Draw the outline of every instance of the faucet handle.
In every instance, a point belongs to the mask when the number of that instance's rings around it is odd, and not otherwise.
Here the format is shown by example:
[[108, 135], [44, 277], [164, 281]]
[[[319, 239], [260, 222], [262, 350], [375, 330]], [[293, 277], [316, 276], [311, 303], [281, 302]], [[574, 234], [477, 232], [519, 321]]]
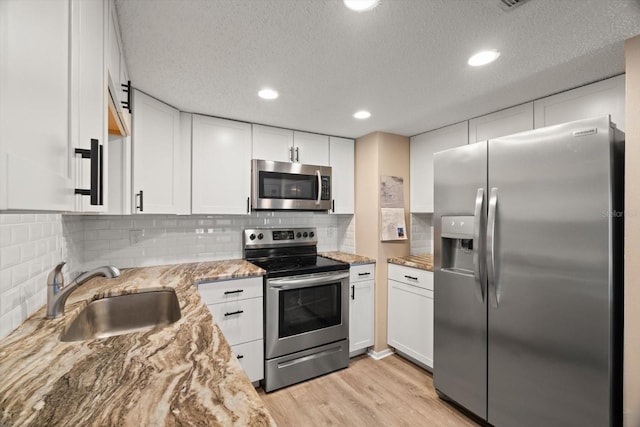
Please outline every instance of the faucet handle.
[[47, 284], [49, 286], [53, 286], [56, 293], [60, 288], [64, 287], [64, 277], [62, 272], [62, 268], [67, 263], [63, 261], [58, 264], [48, 275]]

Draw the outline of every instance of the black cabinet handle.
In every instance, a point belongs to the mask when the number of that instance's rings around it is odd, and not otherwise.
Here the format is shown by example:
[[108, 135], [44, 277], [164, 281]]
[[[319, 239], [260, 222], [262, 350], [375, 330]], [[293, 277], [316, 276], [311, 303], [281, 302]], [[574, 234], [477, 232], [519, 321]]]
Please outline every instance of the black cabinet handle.
[[414, 280], [418, 280], [418, 277], [408, 276], [410, 275], [406, 275], [403, 277]]
[[244, 357], [244, 356], [240, 354], [236, 356], [238, 360], [243, 359]]
[[241, 289], [237, 289], [239, 290], [227, 291], [225, 291], [224, 294], [227, 295], [232, 294], [241, 293], [245, 290]]
[[250, 201], [250, 197], [247, 197], [247, 213], [251, 213]]
[[121, 84], [122, 90], [123, 92], [127, 93], [127, 100], [125, 101], [121, 101], [122, 106], [127, 109], [128, 109], [130, 113], [132, 113], [132, 109], [131, 104], [132, 106], [131, 99], [131, 81], [129, 80], [128, 79], [127, 84]]
[[372, 274], [369, 272], [366, 272], [362, 273], [358, 273], [358, 276], [366, 276]]
[[355, 285], [350, 286], [352, 287], [352, 291], [351, 298], [353, 300], [355, 300]]
[[139, 198], [139, 205], [136, 206], [136, 210], [137, 209], [141, 212], [143, 212], [143, 192], [141, 189], [140, 192], [136, 194], [136, 197]]
[[335, 212], [335, 199], [332, 199], [332, 212], [336, 213]]
[[228, 312], [223, 315], [225, 316], [229, 316], [243, 313], [245, 311], [241, 310], [237, 310], [239, 311], [232, 312]]
[[86, 195], [90, 196], [90, 205], [103, 205], [103, 151], [98, 139], [91, 139], [91, 146], [90, 150], [76, 148], [74, 152], [76, 155], [80, 154], [82, 158], [86, 159], [86, 158], [90, 159], [90, 189], [75, 189], [75, 194]]

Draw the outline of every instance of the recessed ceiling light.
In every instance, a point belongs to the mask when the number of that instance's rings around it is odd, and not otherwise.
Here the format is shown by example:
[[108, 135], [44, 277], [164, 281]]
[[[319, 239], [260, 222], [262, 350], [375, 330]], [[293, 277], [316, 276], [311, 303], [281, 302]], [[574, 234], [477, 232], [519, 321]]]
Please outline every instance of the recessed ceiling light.
[[367, 111], [363, 110], [362, 110], [353, 114], [353, 116], [354, 118], [363, 120], [364, 119], [368, 119], [371, 115], [371, 113]]
[[500, 52], [496, 50], [485, 50], [477, 53], [470, 57], [467, 63], [472, 66], [480, 66], [488, 64], [496, 60], [500, 56]]
[[278, 98], [279, 94], [278, 92], [272, 89], [266, 88], [259, 91], [258, 94], [261, 98], [265, 99], [270, 100]]
[[360, 12], [370, 10], [374, 8], [379, 4], [380, 0], [343, 0], [345, 6], [350, 9], [356, 11]]

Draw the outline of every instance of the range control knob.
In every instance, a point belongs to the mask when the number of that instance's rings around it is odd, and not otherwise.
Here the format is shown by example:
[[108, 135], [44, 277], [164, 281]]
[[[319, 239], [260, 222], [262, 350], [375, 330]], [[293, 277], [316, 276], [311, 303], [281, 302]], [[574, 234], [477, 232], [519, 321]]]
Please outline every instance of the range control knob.
[[249, 238], [251, 239], [249, 240], [254, 240], [256, 237], [256, 235], [252, 233], [253, 234], [250, 234]]
[[301, 238], [302, 234], [301, 232], [297, 232], [296, 236], [297, 238]]
[[315, 234], [314, 232], [310, 232], [309, 235], [310, 238], [312, 238], [316, 235]]
[[264, 236], [263, 233], [259, 233], [257, 237], [258, 237], [259, 240], [263, 239]]
[[308, 237], [308, 233], [306, 232], [307, 231], [303, 232], [303, 237], [306, 238]]

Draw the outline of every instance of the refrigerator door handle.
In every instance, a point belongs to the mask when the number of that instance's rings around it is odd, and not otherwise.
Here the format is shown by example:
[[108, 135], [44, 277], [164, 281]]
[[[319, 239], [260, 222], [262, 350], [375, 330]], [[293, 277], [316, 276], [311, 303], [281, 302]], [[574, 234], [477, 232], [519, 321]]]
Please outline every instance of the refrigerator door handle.
[[496, 214], [498, 199], [498, 188], [492, 188], [490, 194], [488, 214], [487, 225], [487, 236], [486, 240], [487, 250], [487, 256], [486, 260], [487, 264], [488, 288], [489, 298], [493, 308], [498, 308], [497, 286], [496, 282], [495, 261], [495, 234]]
[[476, 296], [480, 303], [484, 303], [484, 291], [483, 287], [484, 279], [483, 270], [481, 265], [480, 252], [480, 239], [482, 216], [482, 209], [484, 201], [484, 188], [478, 188], [477, 190], [474, 213], [473, 256], [474, 276], [476, 287]]

